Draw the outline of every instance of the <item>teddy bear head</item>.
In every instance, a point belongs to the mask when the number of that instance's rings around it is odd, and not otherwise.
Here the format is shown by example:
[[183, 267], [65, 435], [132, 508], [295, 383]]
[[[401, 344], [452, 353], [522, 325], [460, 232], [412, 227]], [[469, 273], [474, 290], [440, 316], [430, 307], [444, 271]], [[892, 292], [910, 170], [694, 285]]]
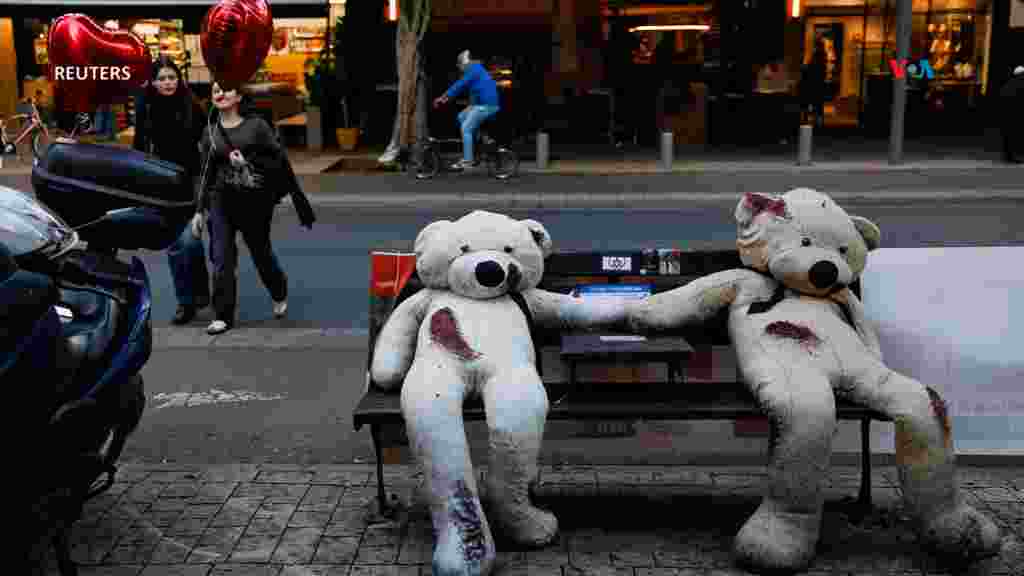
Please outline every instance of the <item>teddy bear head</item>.
[[795, 188], [781, 196], [749, 193], [742, 198], [735, 211], [738, 228], [737, 244], [743, 264], [769, 274], [789, 288], [801, 293], [818, 296], [825, 296], [846, 288], [859, 277], [865, 267], [867, 252], [880, 246], [880, 229], [866, 218], [849, 215], [827, 195], [808, 188]]
[[415, 249], [419, 277], [426, 287], [437, 289], [447, 289], [464, 296], [477, 299], [495, 298], [511, 291], [523, 291], [536, 287], [543, 274], [544, 260], [551, 252], [552, 241], [545, 228], [534, 220], [515, 220], [505, 215], [476, 210], [454, 221], [444, 220], [434, 222], [425, 227], [416, 238]]

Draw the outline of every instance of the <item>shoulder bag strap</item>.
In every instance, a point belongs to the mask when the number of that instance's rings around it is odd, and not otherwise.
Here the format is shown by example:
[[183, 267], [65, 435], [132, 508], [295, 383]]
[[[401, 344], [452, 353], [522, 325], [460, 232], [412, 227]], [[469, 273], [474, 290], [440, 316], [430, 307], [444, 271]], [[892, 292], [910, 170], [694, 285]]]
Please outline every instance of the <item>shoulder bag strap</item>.
[[543, 381], [543, 371], [541, 351], [538, 345], [538, 340], [536, 332], [536, 328], [533, 316], [525, 299], [521, 293], [517, 291], [509, 291], [508, 295], [517, 305], [525, 315], [529, 330], [531, 339], [535, 350], [536, 366], [538, 373]]

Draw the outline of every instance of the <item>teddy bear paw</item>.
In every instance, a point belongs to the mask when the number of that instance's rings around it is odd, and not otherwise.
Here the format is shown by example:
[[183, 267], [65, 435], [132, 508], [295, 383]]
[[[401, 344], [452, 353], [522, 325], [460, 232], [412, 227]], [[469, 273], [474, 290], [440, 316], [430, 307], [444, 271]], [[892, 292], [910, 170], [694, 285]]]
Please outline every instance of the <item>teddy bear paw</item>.
[[553, 541], [558, 533], [558, 521], [554, 514], [531, 505], [524, 505], [511, 509], [502, 510], [498, 513], [499, 523], [504, 534], [518, 544], [534, 547], [542, 547]]
[[450, 523], [447, 528], [440, 533], [435, 547], [432, 562], [432, 568], [434, 576], [485, 576], [491, 573], [496, 555], [495, 547], [492, 540], [483, 529], [469, 533]]
[[1002, 542], [999, 527], [989, 518], [970, 505], [962, 504], [939, 514], [924, 523], [921, 536], [923, 546], [929, 551], [946, 559], [949, 564], [964, 567], [985, 562], [999, 555]]
[[775, 505], [766, 500], [744, 525], [736, 537], [733, 551], [739, 564], [758, 570], [769, 571], [800, 571], [806, 569], [813, 560], [820, 531], [820, 515], [784, 513], [777, 510]]

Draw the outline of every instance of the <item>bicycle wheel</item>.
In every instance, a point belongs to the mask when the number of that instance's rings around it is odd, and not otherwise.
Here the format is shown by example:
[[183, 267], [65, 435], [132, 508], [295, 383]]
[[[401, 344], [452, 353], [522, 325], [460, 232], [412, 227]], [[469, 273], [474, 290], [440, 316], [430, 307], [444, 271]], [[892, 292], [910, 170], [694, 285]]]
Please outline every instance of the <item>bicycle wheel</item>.
[[424, 144], [418, 152], [414, 151], [414, 158], [411, 159], [412, 172], [415, 177], [420, 180], [433, 178], [440, 171], [441, 159], [439, 150], [435, 146], [428, 144]]
[[17, 151], [16, 148], [15, 140], [29, 125], [29, 116], [20, 114], [1, 120], [0, 121], [0, 132], [2, 132], [3, 153], [8, 154], [13, 154]]
[[518, 154], [512, 150], [500, 146], [493, 154], [488, 164], [490, 175], [500, 180], [504, 180], [518, 175], [519, 161]]

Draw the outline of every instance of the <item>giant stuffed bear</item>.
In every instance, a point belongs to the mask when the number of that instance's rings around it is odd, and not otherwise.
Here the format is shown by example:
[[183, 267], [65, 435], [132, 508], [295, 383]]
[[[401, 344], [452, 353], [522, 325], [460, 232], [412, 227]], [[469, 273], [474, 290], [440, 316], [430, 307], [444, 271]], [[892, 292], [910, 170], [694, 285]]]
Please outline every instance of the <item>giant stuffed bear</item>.
[[495, 521], [506, 534], [518, 543], [539, 546], [549, 543], [558, 533], [555, 516], [530, 504], [529, 485], [536, 481], [538, 457], [549, 401], [535, 365], [535, 353], [524, 310], [510, 296], [518, 292], [537, 326], [587, 329], [622, 321], [623, 308], [606, 303], [587, 301], [536, 289], [552, 244], [545, 227], [533, 220], [517, 221], [503, 215], [477, 210], [457, 220], [433, 222], [420, 232], [415, 242], [417, 272], [425, 287], [395, 308], [378, 337], [371, 366], [372, 381], [386, 389], [401, 385], [401, 404], [413, 455], [424, 472], [426, 490], [436, 541], [433, 558], [434, 576], [487, 574], [493, 566], [495, 551], [491, 531], [480, 504], [462, 418], [463, 399], [470, 395], [482, 396], [489, 433], [490, 454], [486, 493]]
[[737, 244], [744, 267], [712, 274], [679, 288], [626, 304], [628, 325], [638, 333], [698, 324], [728, 308], [728, 329], [744, 381], [769, 414], [778, 432], [769, 469], [768, 487], [762, 502], [735, 537], [734, 552], [741, 564], [761, 570], [801, 570], [811, 563], [819, 536], [823, 502], [822, 486], [836, 428], [835, 395], [846, 396], [892, 417], [897, 431], [896, 458], [907, 510], [918, 520], [923, 545], [952, 563], [971, 564], [998, 553], [1000, 540], [997, 525], [962, 500], [955, 481], [951, 428], [945, 404], [933, 389], [889, 369], [883, 361], [878, 339], [866, 320], [860, 301], [847, 287], [863, 272], [868, 251], [880, 245], [880, 231], [870, 220], [848, 214], [825, 194], [799, 187], [780, 196], [747, 193], [736, 208]]

